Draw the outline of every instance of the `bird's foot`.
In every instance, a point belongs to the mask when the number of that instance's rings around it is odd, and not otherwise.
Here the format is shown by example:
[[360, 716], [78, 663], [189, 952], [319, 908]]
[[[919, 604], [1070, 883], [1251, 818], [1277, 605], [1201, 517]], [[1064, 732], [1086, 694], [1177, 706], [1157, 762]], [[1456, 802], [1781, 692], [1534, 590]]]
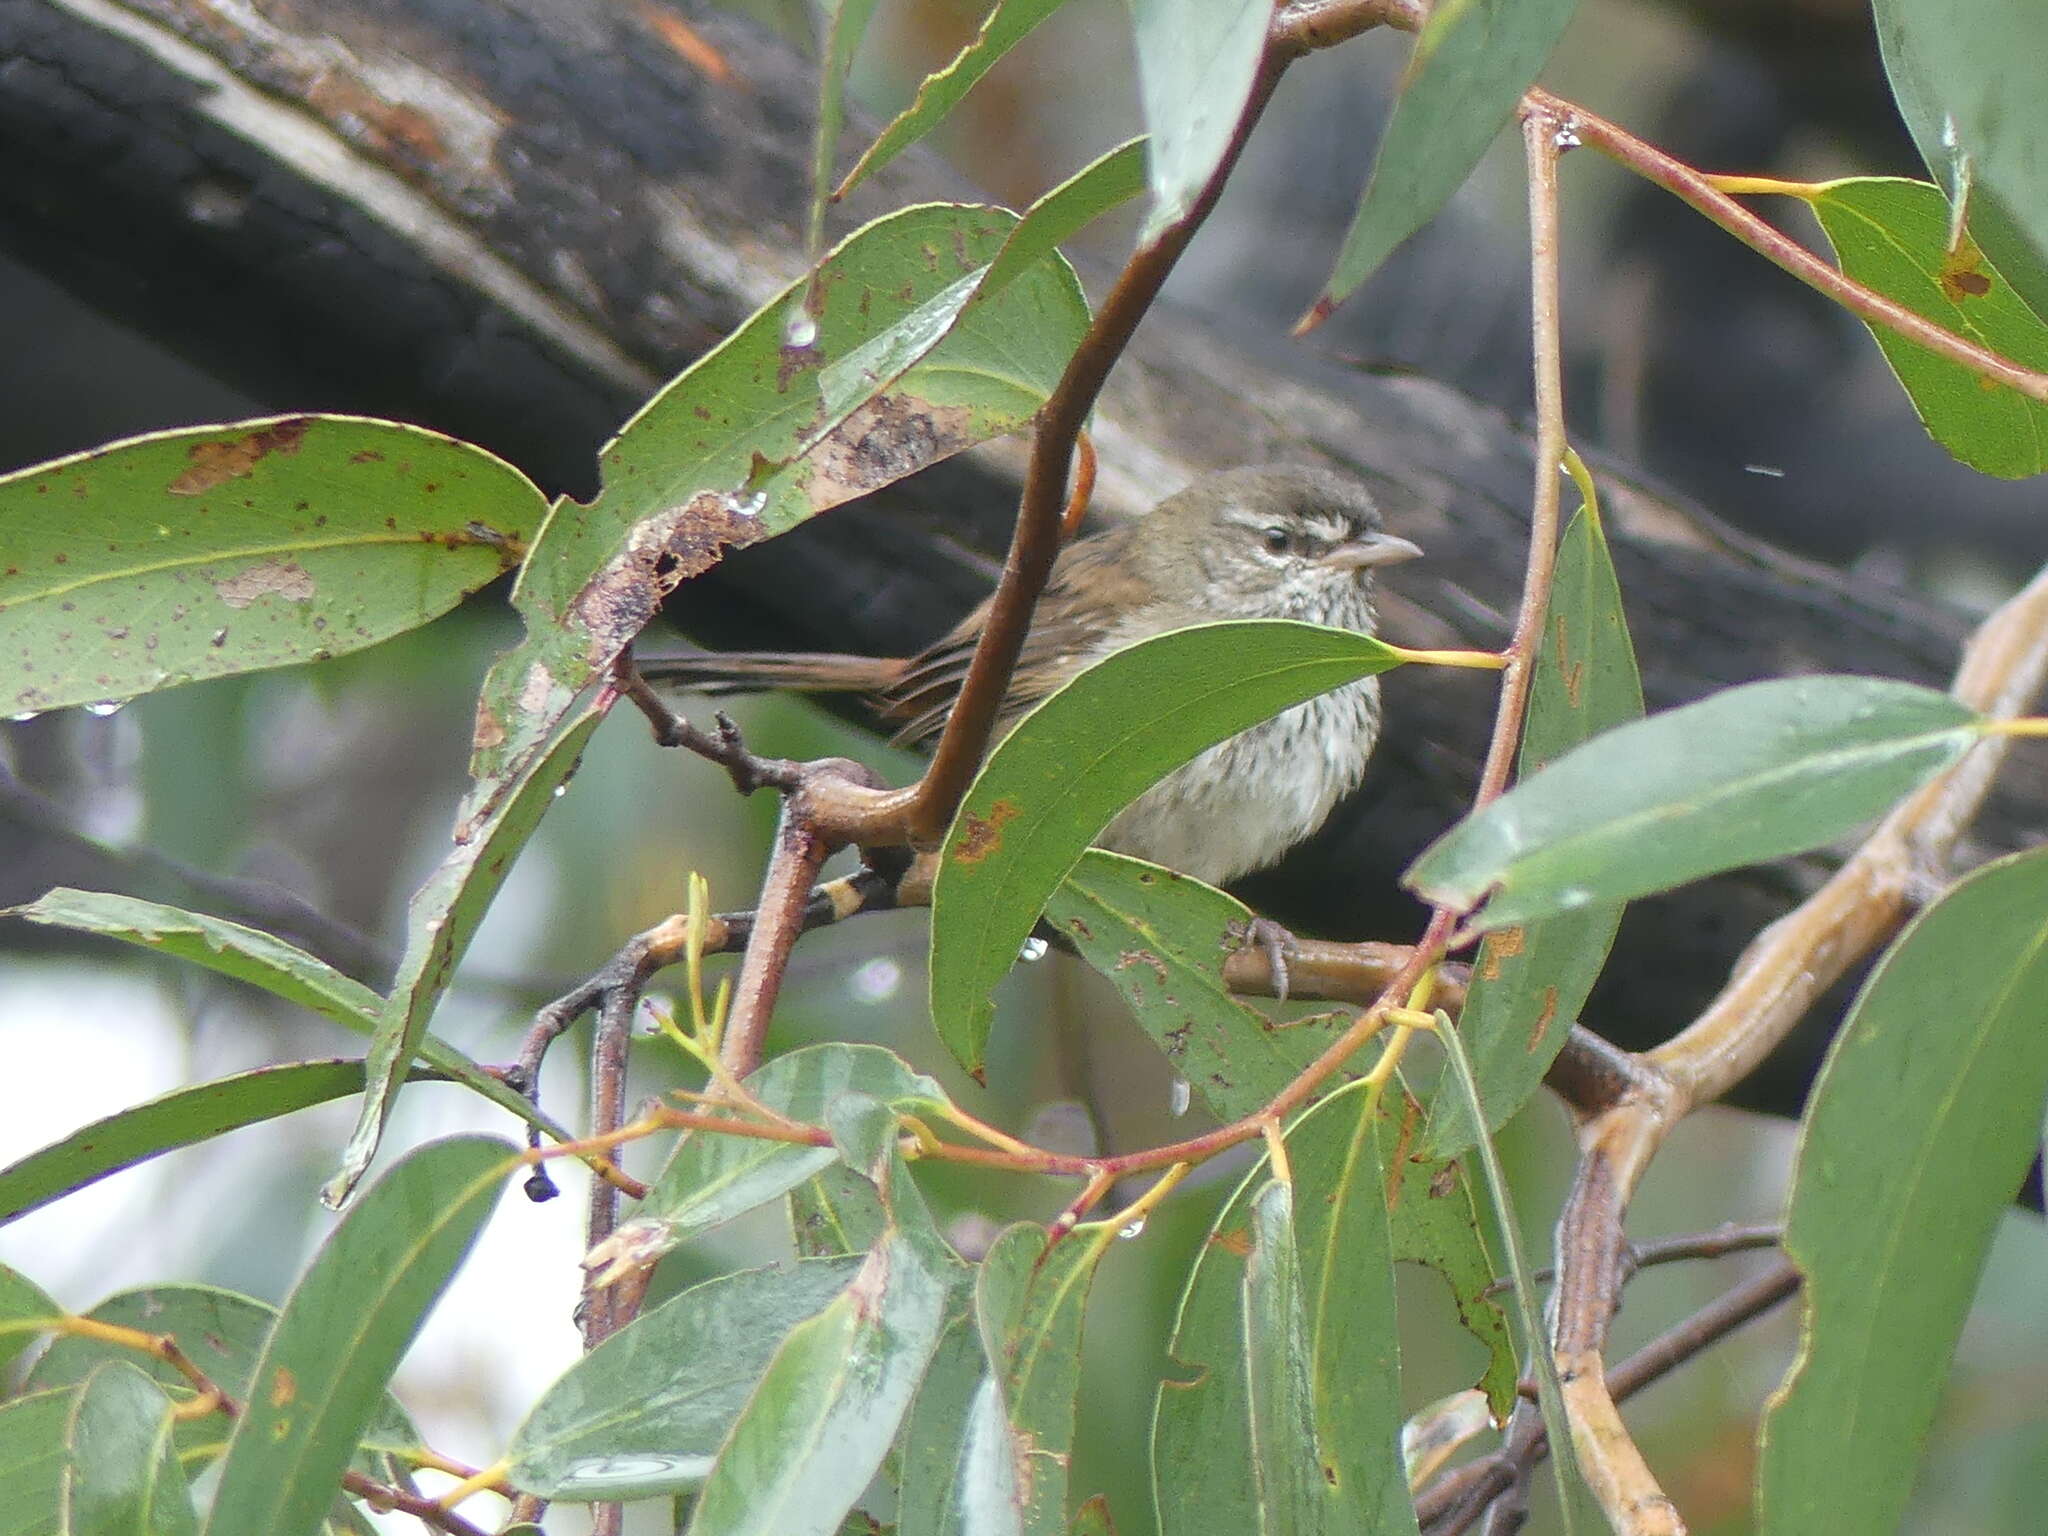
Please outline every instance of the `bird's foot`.
[[1282, 1003], [1288, 999], [1290, 978], [1289, 961], [1300, 953], [1297, 940], [1290, 930], [1269, 918], [1255, 916], [1246, 923], [1233, 925], [1230, 937], [1236, 949], [1259, 949], [1267, 959], [1274, 998]]

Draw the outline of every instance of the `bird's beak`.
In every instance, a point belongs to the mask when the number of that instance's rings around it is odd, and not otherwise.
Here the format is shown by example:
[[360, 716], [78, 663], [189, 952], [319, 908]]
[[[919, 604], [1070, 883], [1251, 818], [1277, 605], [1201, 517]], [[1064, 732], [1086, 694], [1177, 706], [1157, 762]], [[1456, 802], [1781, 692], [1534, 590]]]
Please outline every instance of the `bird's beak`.
[[1328, 567], [1340, 570], [1355, 570], [1397, 563], [1421, 557], [1424, 552], [1418, 545], [1402, 537], [1381, 532], [1339, 543], [1324, 555], [1321, 562]]

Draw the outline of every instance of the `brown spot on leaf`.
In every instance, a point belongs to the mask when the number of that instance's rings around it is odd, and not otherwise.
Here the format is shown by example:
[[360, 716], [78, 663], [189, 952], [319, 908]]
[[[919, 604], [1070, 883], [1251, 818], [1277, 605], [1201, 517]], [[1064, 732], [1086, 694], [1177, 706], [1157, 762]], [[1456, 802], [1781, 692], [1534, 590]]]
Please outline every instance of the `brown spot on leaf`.
[[1168, 982], [1169, 976], [1167, 967], [1161, 958], [1150, 950], [1130, 949], [1121, 951], [1114, 968], [1119, 971], [1126, 969], [1133, 965], [1142, 964], [1154, 973], [1163, 987]]
[[169, 494], [180, 496], [197, 496], [232, 479], [248, 476], [262, 460], [273, 453], [296, 454], [311, 424], [310, 418], [298, 417], [280, 421], [260, 431], [227, 441], [194, 444], [187, 449], [189, 467], [166, 486]]
[[1247, 1257], [1250, 1251], [1251, 1244], [1247, 1228], [1236, 1228], [1228, 1231], [1220, 1231], [1211, 1235], [1210, 1242], [1215, 1246], [1220, 1247], [1238, 1257]]
[[293, 602], [307, 601], [315, 596], [316, 586], [311, 574], [295, 561], [270, 558], [213, 583], [216, 594], [228, 607], [245, 609], [265, 595], [275, 595]]
[[296, 1400], [296, 1379], [288, 1368], [280, 1367], [274, 1371], [269, 1392], [269, 1402], [273, 1407], [284, 1408]]
[[812, 510], [823, 511], [901, 479], [970, 446], [974, 439], [972, 415], [966, 407], [936, 406], [909, 394], [882, 394], [852, 412], [810, 455], [813, 472], [806, 488]]
[[588, 582], [570, 605], [570, 617], [591, 635], [587, 654], [594, 666], [605, 662], [652, 620], [663, 598], [683, 580], [699, 574], [719, 562], [726, 550], [754, 543], [770, 531], [759, 517], [740, 511], [733, 496], [707, 490], [686, 503], [643, 520], [629, 534], [625, 549]]
[[1543, 1005], [1535, 1022], [1525, 1049], [1532, 1053], [1538, 1049], [1549, 1026], [1556, 1016], [1558, 1001], [1557, 989], [1554, 985], [1545, 987]]
[[1983, 255], [1974, 242], [1965, 237], [1957, 248], [1945, 254], [1938, 276], [1938, 282], [1945, 296], [1953, 303], [1961, 305], [1968, 299], [1985, 297], [1991, 291], [1992, 283], [1990, 276], [1983, 268]]
[[1092, 930], [1084, 919], [1076, 917], [1068, 920], [1068, 927], [1083, 940], [1092, 939]]
[[1019, 814], [1018, 806], [1008, 800], [998, 800], [991, 808], [986, 818], [969, 815], [963, 817], [964, 834], [954, 854], [958, 862], [968, 864], [977, 863], [1001, 846], [1001, 828]]
[[1404, 1095], [1403, 1113], [1397, 1134], [1396, 1143], [1386, 1161], [1385, 1204], [1390, 1215], [1397, 1208], [1404, 1185], [1403, 1170], [1420, 1124], [1422, 1112], [1419, 1102], [1409, 1095]]
[[1479, 962], [1480, 975], [1487, 981], [1497, 981], [1501, 973], [1501, 962], [1519, 954], [1525, 946], [1525, 931], [1520, 925], [1496, 931], [1489, 935], [1483, 947]]
[[1456, 1162], [1446, 1162], [1431, 1178], [1427, 1187], [1427, 1197], [1432, 1200], [1444, 1199], [1456, 1191], [1459, 1180], [1459, 1170]]

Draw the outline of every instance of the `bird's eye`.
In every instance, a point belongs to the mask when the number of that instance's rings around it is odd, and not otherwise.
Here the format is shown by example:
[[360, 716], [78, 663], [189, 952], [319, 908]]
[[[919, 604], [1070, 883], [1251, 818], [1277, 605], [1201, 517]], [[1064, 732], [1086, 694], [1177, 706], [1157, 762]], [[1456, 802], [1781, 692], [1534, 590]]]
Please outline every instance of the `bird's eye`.
[[1287, 553], [1295, 541], [1289, 531], [1283, 527], [1271, 526], [1263, 529], [1260, 535], [1262, 545], [1267, 552], [1276, 555]]

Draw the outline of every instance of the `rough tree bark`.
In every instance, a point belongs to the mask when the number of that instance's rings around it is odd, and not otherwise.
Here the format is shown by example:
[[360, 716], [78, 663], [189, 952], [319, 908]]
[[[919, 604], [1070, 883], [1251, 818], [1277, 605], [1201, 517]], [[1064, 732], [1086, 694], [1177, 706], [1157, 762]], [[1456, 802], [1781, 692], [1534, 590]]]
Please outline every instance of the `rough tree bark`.
[[[779, 43], [733, 17], [681, 18], [646, 0], [0, 0], [0, 244], [80, 294], [276, 407], [356, 410], [418, 420], [493, 446], [554, 489], [589, 492], [595, 448], [635, 403], [798, 271], [813, 71]], [[1110, 386], [1097, 435], [1106, 468], [1097, 506], [1131, 512], [1205, 467], [1288, 458], [1334, 461], [1381, 488], [1395, 526], [1431, 554], [1393, 579], [1388, 628], [1405, 643], [1497, 645], [1504, 637], [1522, 562], [1531, 447], [1515, 422], [1429, 379], [1344, 370], [1276, 340], [1228, 343], [1184, 314], [1155, 315]], [[1941, 682], [1965, 627], [1958, 617], [1762, 548], [1615, 464], [1604, 469], [1618, 562], [1653, 708], [1755, 677], [1838, 669]], [[677, 621], [712, 641], [896, 652], [928, 639], [984, 591], [1005, 533], [1020, 451], [1003, 444], [740, 556], [678, 595]], [[1394, 875], [1465, 803], [1491, 715], [1486, 679], [1433, 672], [1390, 680], [1391, 729], [1367, 788], [1316, 843], [1247, 892], [1281, 915], [1331, 936], [1402, 937], [1418, 919]], [[1734, 874], [1634, 908], [1589, 1021], [1627, 1044], [1662, 1037], [1717, 987], [1738, 947], [1814, 882], [1818, 862]], [[840, 216], [848, 223], [911, 199], [967, 195], [938, 162], [914, 153], [874, 180]], [[2021, 765], [1982, 828], [1988, 848], [2014, 847], [2042, 817], [2048, 785]], [[1780, 1109], [1797, 1102], [1816, 1048], [1808, 1039], [1754, 1095]]]

